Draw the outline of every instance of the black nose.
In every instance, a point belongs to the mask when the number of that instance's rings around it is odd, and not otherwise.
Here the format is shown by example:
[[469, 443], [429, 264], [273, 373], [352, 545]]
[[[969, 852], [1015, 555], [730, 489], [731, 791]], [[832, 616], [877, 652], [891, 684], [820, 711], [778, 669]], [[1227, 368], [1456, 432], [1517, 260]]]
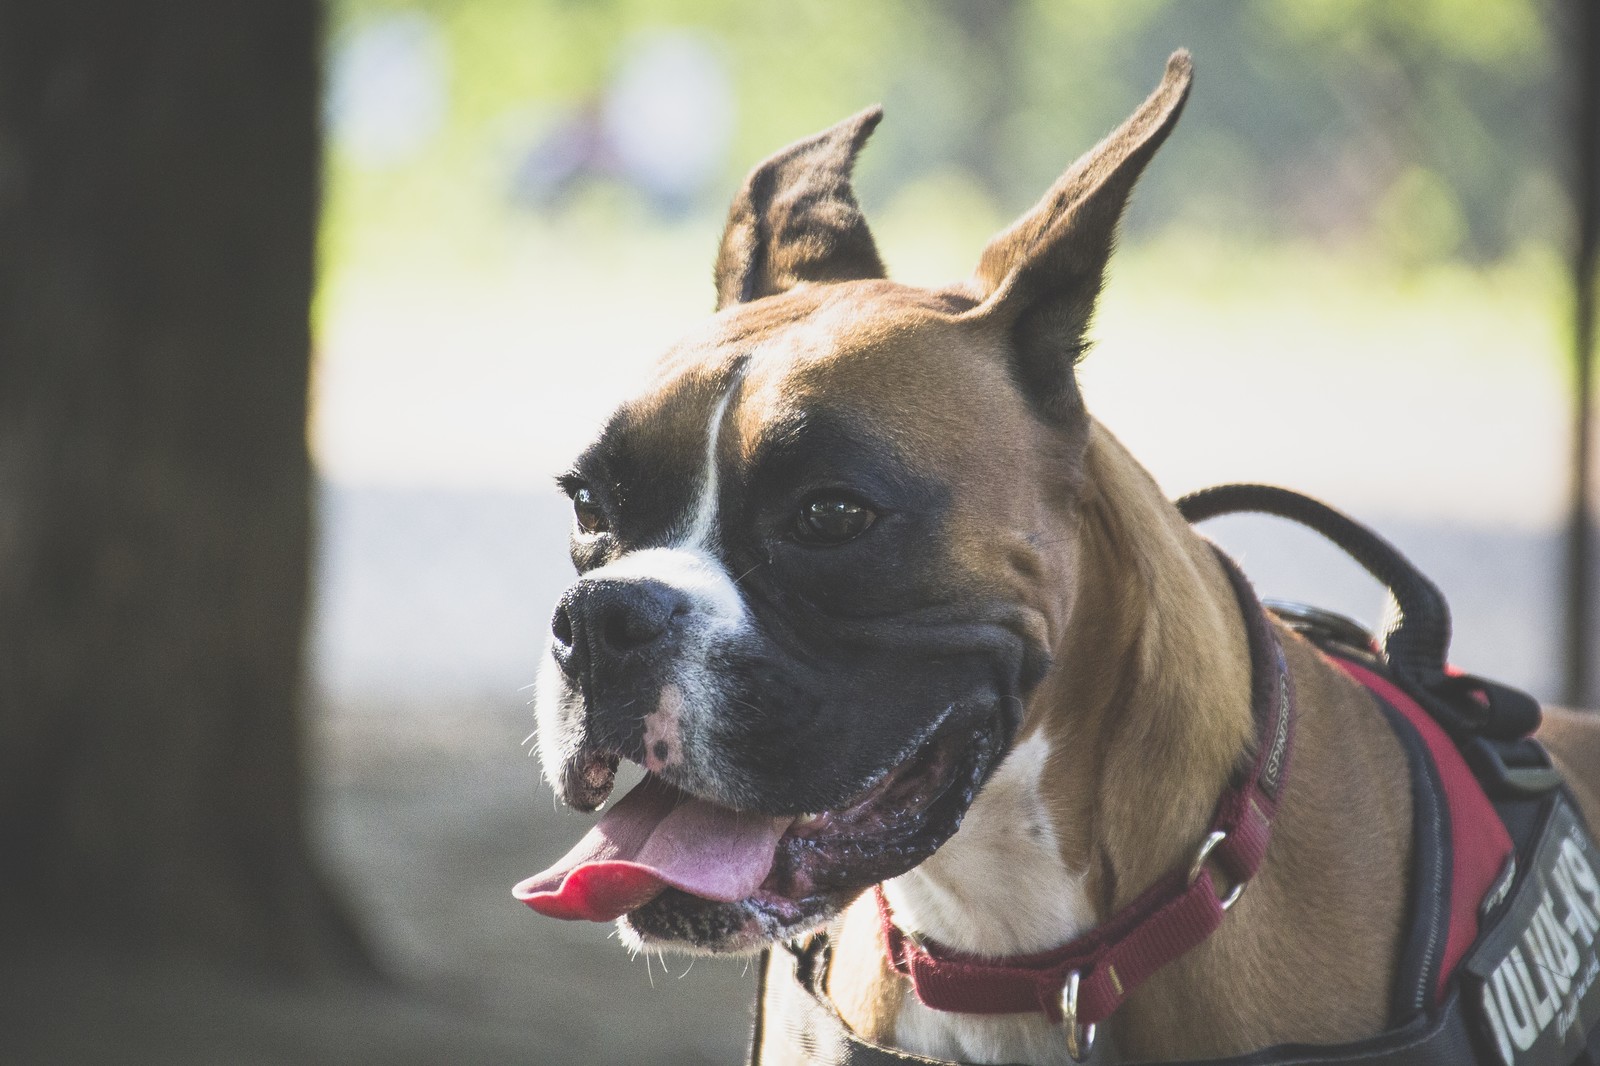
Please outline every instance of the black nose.
[[608, 580], [581, 580], [570, 588], [559, 603], [552, 624], [555, 661], [570, 678], [601, 675], [650, 663], [673, 643], [671, 639], [690, 612], [690, 600], [681, 590], [652, 579]]

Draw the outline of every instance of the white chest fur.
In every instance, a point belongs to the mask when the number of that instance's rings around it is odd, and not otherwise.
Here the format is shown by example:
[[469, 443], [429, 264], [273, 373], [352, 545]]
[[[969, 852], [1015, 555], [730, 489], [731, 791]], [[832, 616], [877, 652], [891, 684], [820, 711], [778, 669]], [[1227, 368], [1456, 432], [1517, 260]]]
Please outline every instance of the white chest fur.
[[[1016, 745], [970, 809], [960, 830], [931, 858], [912, 871], [884, 885], [898, 924], [957, 950], [998, 956], [1039, 952], [1063, 943], [1094, 924], [1082, 873], [1070, 870], [1061, 857], [1058, 839], [1043, 800], [1041, 784], [1051, 747], [1041, 732]], [[935, 1011], [923, 1006], [908, 992], [896, 1022], [896, 1043], [905, 1050], [925, 1055], [984, 1063], [1069, 1063], [1061, 1029], [1038, 1015], [977, 1016]]]

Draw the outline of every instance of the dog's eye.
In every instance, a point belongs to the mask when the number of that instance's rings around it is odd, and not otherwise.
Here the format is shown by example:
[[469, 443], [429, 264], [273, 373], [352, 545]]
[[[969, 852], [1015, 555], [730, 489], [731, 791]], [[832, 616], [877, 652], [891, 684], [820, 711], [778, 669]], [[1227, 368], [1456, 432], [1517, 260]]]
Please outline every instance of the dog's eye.
[[865, 506], [850, 499], [835, 497], [818, 497], [804, 505], [797, 516], [794, 531], [797, 539], [804, 543], [823, 545], [841, 544], [861, 535], [876, 521], [877, 514]]
[[586, 487], [579, 487], [573, 491], [572, 498], [575, 520], [579, 528], [586, 534], [596, 534], [608, 531], [609, 527], [603, 510], [596, 500], [592, 491]]

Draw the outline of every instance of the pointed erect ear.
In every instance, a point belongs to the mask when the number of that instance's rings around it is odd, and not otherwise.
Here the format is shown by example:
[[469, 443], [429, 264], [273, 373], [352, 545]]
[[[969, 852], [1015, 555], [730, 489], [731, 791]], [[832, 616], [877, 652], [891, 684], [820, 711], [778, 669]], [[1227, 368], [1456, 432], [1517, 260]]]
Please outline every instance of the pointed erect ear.
[[872, 107], [808, 139], [797, 142], [756, 166], [733, 201], [714, 270], [718, 309], [781, 292], [803, 282], [826, 282], [885, 277], [884, 267], [851, 188], [850, 175], [857, 153], [882, 117], [881, 107]]
[[1137, 178], [1177, 121], [1188, 94], [1193, 68], [1186, 50], [1170, 56], [1162, 83], [1129, 119], [1070, 168], [1032, 210], [987, 244], [972, 282], [981, 304], [970, 315], [993, 317], [1010, 328], [1024, 388], [1045, 413], [1061, 419], [1079, 407], [1072, 369], [1086, 347], [1086, 335], [1122, 214]]

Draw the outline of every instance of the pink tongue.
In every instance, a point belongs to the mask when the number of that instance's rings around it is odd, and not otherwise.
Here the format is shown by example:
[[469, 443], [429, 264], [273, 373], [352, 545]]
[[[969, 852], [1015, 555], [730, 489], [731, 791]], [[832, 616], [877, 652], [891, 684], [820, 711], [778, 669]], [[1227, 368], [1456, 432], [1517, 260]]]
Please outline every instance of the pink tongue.
[[588, 834], [556, 864], [514, 886], [513, 895], [543, 915], [570, 920], [610, 921], [649, 902], [669, 886], [714, 901], [731, 902], [749, 897], [767, 877], [774, 860], [777, 842], [794, 820], [740, 812], [692, 797], [654, 777], [647, 777], [606, 813]]

